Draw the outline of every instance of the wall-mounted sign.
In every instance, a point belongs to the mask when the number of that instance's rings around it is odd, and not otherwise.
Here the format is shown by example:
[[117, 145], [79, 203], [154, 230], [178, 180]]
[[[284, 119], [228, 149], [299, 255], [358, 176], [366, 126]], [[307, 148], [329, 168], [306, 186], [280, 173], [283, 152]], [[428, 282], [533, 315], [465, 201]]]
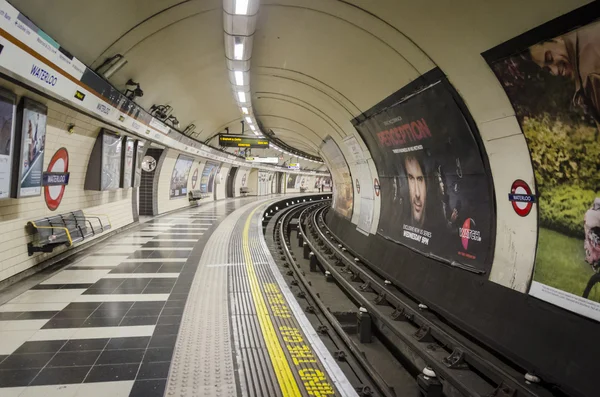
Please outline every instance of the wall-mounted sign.
[[187, 195], [188, 191], [187, 187], [189, 174], [194, 161], [194, 159], [180, 154], [176, 162], [172, 174], [170, 186], [170, 197], [171, 199], [179, 197], [183, 197]]
[[301, 169], [300, 168], [300, 164], [298, 163], [289, 163], [288, 165], [288, 169], [297, 170]]
[[59, 206], [62, 200], [65, 190], [65, 188], [69, 181], [70, 172], [68, 172], [69, 158], [68, 152], [66, 148], [60, 148], [55, 153], [50, 161], [47, 170], [49, 171], [43, 173], [44, 196], [48, 208], [52, 211], [56, 210]]
[[269, 163], [278, 163], [279, 159], [276, 157], [246, 157], [246, 161], [252, 162]]
[[219, 134], [219, 145], [223, 147], [231, 147], [254, 148], [269, 148], [269, 141], [264, 138], [259, 138], [242, 135]]
[[18, 116], [20, 131], [20, 137], [15, 140], [15, 151], [13, 173], [13, 198], [19, 198], [24, 197], [37, 196], [41, 194], [44, 155], [46, 131], [46, 120], [47, 110], [46, 106], [28, 98], [24, 98], [22, 103], [18, 110]]
[[522, 180], [517, 180], [512, 183], [511, 189], [511, 193], [509, 193], [509, 201], [511, 201], [513, 208], [518, 215], [523, 217], [528, 215], [531, 211], [533, 204], [536, 200], [536, 196], [532, 192], [528, 184]]

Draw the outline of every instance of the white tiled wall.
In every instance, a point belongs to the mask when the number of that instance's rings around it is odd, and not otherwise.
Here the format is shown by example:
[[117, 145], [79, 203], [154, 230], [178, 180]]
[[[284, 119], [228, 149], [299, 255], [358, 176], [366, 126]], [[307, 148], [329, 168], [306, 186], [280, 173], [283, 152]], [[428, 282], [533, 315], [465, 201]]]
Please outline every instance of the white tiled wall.
[[[81, 210], [90, 214], [108, 214], [114, 230], [133, 222], [132, 209], [132, 195], [135, 189], [119, 190], [107, 192], [84, 191], [83, 188], [89, 157], [98, 134], [103, 127], [110, 127], [104, 124], [54, 102], [49, 101], [22, 88], [0, 79], [0, 85], [16, 93], [20, 97], [24, 95], [48, 105], [47, 132], [44, 159], [44, 170], [46, 170], [52, 156], [60, 147], [65, 147], [69, 153], [69, 165], [70, 179], [59, 208], [55, 211], [50, 211], [47, 207], [43, 195], [29, 198], [0, 200], [0, 281], [17, 274], [65, 250], [57, 247], [52, 253], [37, 253], [30, 257], [27, 253], [27, 243], [31, 238], [24, 229], [27, 221], [77, 210]], [[68, 124], [75, 124], [75, 132], [71, 134], [67, 133]]]

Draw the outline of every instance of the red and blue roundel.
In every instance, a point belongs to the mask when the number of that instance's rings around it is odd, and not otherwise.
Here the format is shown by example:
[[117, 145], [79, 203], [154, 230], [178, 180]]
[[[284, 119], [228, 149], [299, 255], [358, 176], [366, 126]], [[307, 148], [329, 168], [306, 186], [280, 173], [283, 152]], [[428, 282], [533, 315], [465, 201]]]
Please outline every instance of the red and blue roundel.
[[[51, 159], [47, 171], [50, 173], [68, 173], [69, 157], [68, 152], [66, 148], [60, 148], [55, 153]], [[48, 208], [52, 211], [56, 210], [59, 206], [62, 200], [65, 191], [66, 185], [53, 185], [44, 187], [45, 196], [45, 200]]]

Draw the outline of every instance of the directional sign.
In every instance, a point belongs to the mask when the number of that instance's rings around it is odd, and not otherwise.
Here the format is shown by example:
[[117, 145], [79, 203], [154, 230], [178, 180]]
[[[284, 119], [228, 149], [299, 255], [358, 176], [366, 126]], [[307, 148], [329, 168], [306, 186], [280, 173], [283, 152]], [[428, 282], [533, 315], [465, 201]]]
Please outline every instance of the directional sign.
[[272, 163], [277, 164], [279, 161], [278, 157], [245, 157], [246, 161], [253, 162], [268, 163]]
[[528, 215], [531, 211], [534, 202], [536, 202], [536, 196], [532, 192], [530, 188], [526, 182], [522, 180], [517, 180], [512, 183], [511, 189], [511, 193], [509, 193], [509, 201], [511, 201], [513, 208], [518, 215], [524, 217]]

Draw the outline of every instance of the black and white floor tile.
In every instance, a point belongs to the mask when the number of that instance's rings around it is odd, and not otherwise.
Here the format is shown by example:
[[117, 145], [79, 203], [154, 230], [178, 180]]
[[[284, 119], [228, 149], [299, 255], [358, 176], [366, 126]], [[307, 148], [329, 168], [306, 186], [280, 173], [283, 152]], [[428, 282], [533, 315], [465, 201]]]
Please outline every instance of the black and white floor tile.
[[217, 221], [240, 205], [234, 202], [204, 210], [189, 210], [147, 222], [131, 233], [117, 235], [91, 251], [89, 255], [67, 267], [0, 307], [0, 397], [128, 397], [162, 397], [185, 304], [204, 245]]

